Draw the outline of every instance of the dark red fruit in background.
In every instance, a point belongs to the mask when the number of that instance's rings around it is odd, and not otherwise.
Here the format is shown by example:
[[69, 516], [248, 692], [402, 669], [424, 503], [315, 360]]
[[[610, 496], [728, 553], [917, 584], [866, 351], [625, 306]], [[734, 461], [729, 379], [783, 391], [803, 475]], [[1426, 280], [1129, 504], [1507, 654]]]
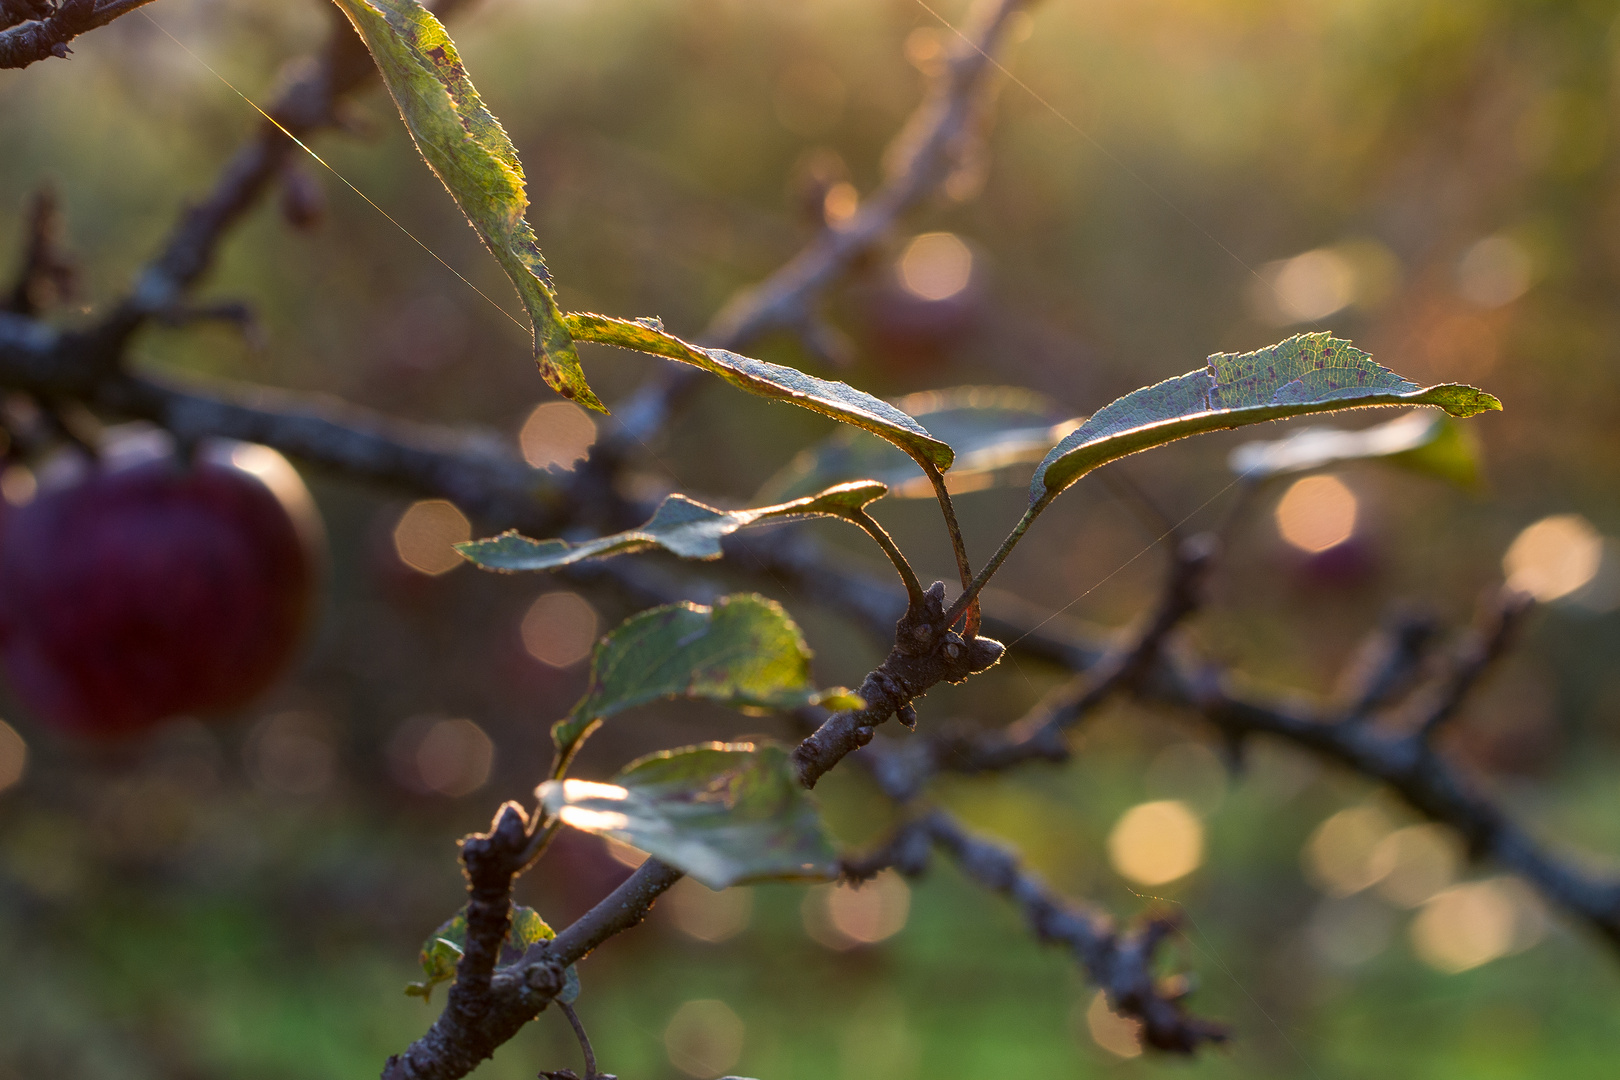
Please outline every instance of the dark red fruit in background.
[[7, 513], [0, 539], [0, 656], [10, 688], [31, 712], [46, 721], [82, 734], [113, 735], [134, 732], [176, 715], [220, 712], [242, 705], [266, 688], [287, 665], [312, 612], [322, 563], [322, 529], [307, 490], [286, 460], [265, 446], [220, 442], [207, 444], [189, 465], [162, 450], [118, 455], [57, 485], [45, 481], [34, 500]]

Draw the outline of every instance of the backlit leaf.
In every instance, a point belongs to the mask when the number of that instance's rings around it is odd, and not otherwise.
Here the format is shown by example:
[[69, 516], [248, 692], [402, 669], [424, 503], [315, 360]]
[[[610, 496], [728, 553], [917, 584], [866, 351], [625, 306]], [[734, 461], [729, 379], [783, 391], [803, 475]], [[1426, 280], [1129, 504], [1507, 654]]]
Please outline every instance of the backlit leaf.
[[[423, 945], [419, 959], [426, 978], [423, 982], [409, 983], [405, 989], [405, 994], [429, 1000], [435, 986], [455, 979], [456, 966], [465, 950], [467, 932], [466, 911], [465, 907], [436, 929]], [[514, 904], [510, 913], [510, 925], [503, 943], [501, 964], [515, 962], [529, 946], [555, 937], [554, 931], [535, 910]]]
[[759, 396], [792, 403], [871, 432], [896, 445], [917, 461], [927, 461], [943, 471], [952, 465], [953, 449], [938, 439], [912, 417], [884, 401], [839, 382], [823, 380], [788, 367], [754, 359], [723, 350], [700, 348], [665, 332], [656, 320], [624, 320], [596, 314], [570, 313], [565, 316], [569, 331], [576, 340], [608, 344], [656, 355], [697, 366], [742, 389]]
[[650, 609], [629, 619], [597, 643], [592, 658], [590, 682], [584, 698], [551, 730], [557, 749], [556, 776], [560, 776], [583, 740], [605, 719], [630, 708], [658, 700], [680, 697], [703, 699], [738, 708], [784, 710], [817, 703], [833, 708], [859, 707], [859, 699], [842, 688], [817, 692], [810, 680], [810, 651], [799, 629], [779, 604], [755, 594], [739, 594], [721, 599], [713, 608], [684, 602]]
[[416, 145], [516, 287], [533, 325], [535, 357], [544, 380], [557, 392], [591, 408], [606, 411], [587, 384], [535, 236], [524, 216], [528, 205], [522, 164], [505, 130], [480, 99], [443, 25], [416, 0], [334, 0], [354, 25], [370, 51]]
[[1214, 354], [1202, 369], [1132, 392], [1100, 410], [1049, 452], [1034, 474], [1030, 499], [1032, 507], [1042, 506], [1089, 471], [1124, 456], [1194, 434], [1298, 415], [1377, 405], [1434, 405], [1459, 418], [1502, 407], [1496, 398], [1476, 388], [1455, 383], [1422, 388], [1372, 361], [1368, 354], [1323, 332], [1297, 335], [1271, 347], [1246, 354]]
[[879, 483], [861, 481], [835, 486], [812, 496], [777, 505], [733, 511], [718, 510], [678, 494], [667, 497], [650, 520], [638, 528], [589, 541], [574, 543], [562, 540], [532, 540], [512, 530], [493, 538], [455, 544], [462, 555], [484, 569], [505, 572], [552, 570], [587, 559], [640, 551], [658, 547], [688, 559], [713, 559], [721, 556], [721, 539], [743, 527], [765, 521], [816, 516], [852, 517], [869, 503], [883, 496], [887, 489]]
[[[954, 449], [955, 459], [947, 481], [951, 492], [971, 491], [1016, 479], [1012, 466], [1038, 462], [1050, 447], [1080, 424], [1079, 420], [1065, 419], [1052, 401], [1030, 391], [1008, 387], [961, 387], [911, 394], [893, 403]], [[762, 488], [761, 497], [774, 500], [799, 497], [836, 482], [870, 476], [888, 485], [893, 498], [934, 498], [934, 489], [920, 468], [894, 447], [861, 431], [842, 429], [828, 439], [800, 453]]]
[[1417, 410], [1391, 421], [1355, 431], [1320, 426], [1301, 429], [1280, 440], [1244, 443], [1229, 455], [1229, 466], [1246, 480], [1318, 470], [1347, 461], [1377, 459], [1440, 477], [1468, 489], [1479, 486], [1481, 466], [1477, 439], [1443, 412]]
[[837, 876], [836, 854], [808, 794], [797, 781], [787, 748], [767, 743], [710, 743], [648, 755], [632, 763], [607, 784], [572, 779], [547, 781], [538, 791], [546, 810], [573, 827], [628, 843], [674, 866], [713, 890], [772, 879], [825, 880]]

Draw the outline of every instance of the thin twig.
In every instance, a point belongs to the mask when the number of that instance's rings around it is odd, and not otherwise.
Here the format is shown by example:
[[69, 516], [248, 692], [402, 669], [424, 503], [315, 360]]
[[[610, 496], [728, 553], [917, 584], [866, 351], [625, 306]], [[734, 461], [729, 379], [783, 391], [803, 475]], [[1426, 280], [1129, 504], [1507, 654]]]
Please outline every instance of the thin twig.
[[575, 1010], [568, 1003], [559, 1001], [558, 1005], [565, 1015], [577, 1038], [583, 1055], [586, 1071], [584, 1080], [598, 1080], [596, 1058], [588, 1035]]

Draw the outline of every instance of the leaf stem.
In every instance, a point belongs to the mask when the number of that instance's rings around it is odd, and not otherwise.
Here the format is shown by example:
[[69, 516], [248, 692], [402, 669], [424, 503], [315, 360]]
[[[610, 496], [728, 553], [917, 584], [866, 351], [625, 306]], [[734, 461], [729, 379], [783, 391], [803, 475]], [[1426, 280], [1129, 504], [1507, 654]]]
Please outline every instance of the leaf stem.
[[944, 622], [948, 627], [971, 605], [974, 612], [978, 610], [977, 600], [982, 589], [997, 571], [1038, 515], [1046, 508], [1048, 501], [1042, 500], [1028, 509], [988, 562], [968, 586], [946, 614]]
[[980, 624], [980, 614], [976, 591], [973, 587], [973, 575], [952, 500], [940, 470], [931, 462], [918, 455], [913, 458], [922, 466], [934, 488], [952, 544], [963, 590], [963, 596], [952, 609], [952, 615], [944, 622], [948, 628], [965, 609], [968, 616], [963, 635], [970, 639], [976, 635]]
[[925, 599], [925, 593], [913, 569], [904, 554], [884, 528], [863, 509], [857, 509], [846, 518], [861, 528], [879, 545], [896, 569], [906, 588], [910, 607], [914, 610], [920, 609]]
[[591, 1043], [583, 1025], [573, 1007], [566, 1002], [556, 1001], [573, 1029], [581, 1048], [586, 1068], [585, 1080], [597, 1080], [598, 1075], [596, 1059]]

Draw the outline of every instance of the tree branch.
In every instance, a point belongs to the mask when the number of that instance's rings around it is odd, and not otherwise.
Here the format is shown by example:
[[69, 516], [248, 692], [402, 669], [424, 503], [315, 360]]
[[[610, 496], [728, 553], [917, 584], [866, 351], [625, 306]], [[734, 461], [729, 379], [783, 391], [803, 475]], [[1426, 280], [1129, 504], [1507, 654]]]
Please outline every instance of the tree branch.
[[1183, 1004], [1191, 982], [1177, 977], [1162, 979], [1155, 974], [1155, 954], [1160, 944], [1177, 929], [1174, 920], [1153, 916], [1128, 929], [1117, 929], [1108, 916], [1074, 903], [1053, 892], [1010, 851], [988, 839], [974, 835], [948, 814], [935, 810], [911, 825], [949, 855], [969, 879], [1017, 903], [1034, 936], [1042, 942], [1061, 945], [1069, 950], [1093, 983], [1104, 990], [1114, 1011], [1140, 1022], [1143, 1043], [1160, 1050], [1189, 1054], [1205, 1043], [1224, 1043], [1230, 1034], [1224, 1025], [1188, 1016]]
[[53, 6], [36, 0], [9, 0], [0, 9], [7, 29], [0, 31], [0, 68], [22, 68], [49, 57], [66, 58], [72, 53], [66, 44], [81, 34], [104, 25], [152, 1], [144, 0], [63, 0]]

